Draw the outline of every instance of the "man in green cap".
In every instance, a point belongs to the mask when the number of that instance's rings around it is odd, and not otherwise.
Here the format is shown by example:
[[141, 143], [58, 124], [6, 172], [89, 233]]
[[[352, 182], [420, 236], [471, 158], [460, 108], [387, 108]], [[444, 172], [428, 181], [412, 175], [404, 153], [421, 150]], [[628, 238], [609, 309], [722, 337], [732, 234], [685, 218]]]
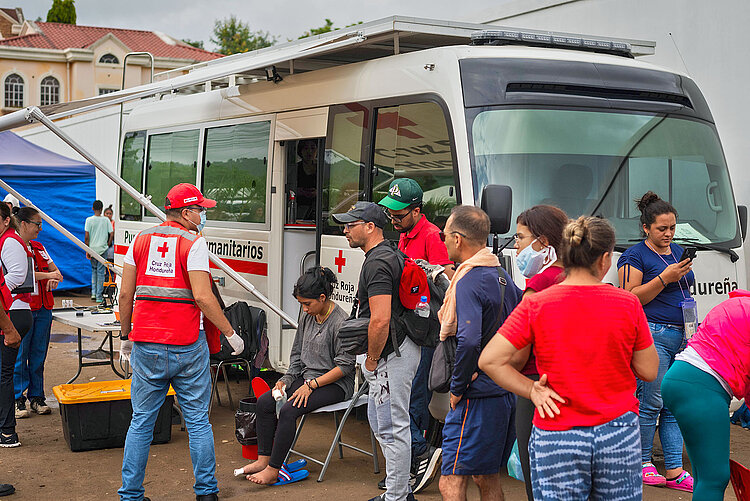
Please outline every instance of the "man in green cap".
[[[439, 228], [428, 220], [422, 212], [423, 192], [420, 186], [415, 180], [408, 178], [402, 178], [391, 181], [387, 195], [378, 203], [385, 208], [395, 230], [401, 233], [398, 248], [411, 258], [425, 260], [431, 264], [445, 267], [445, 274], [450, 279], [455, 272]], [[421, 360], [412, 384], [410, 404], [410, 423], [412, 438], [412, 466], [413, 492], [418, 492], [426, 487], [434, 478], [439, 468], [439, 460], [443, 450], [430, 445], [424, 437], [424, 433], [428, 427], [430, 416], [428, 406], [431, 399], [431, 393], [427, 386], [434, 348], [421, 347]]]

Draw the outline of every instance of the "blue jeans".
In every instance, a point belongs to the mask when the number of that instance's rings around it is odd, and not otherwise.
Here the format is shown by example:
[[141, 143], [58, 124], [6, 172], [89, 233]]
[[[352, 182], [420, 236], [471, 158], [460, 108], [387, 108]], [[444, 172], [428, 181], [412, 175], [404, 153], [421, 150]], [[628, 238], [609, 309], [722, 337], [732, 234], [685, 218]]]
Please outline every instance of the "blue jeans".
[[[97, 302], [103, 302], [103, 285], [105, 280], [106, 268], [103, 264], [92, 258], [91, 259], [91, 264], [92, 270], [91, 281], [92, 285], [91, 290], [91, 294], [96, 297]], [[106, 251], [100, 255], [105, 258]]]
[[429, 445], [424, 436], [424, 432], [428, 427], [430, 415], [428, 407], [433, 393], [428, 390], [428, 383], [431, 364], [435, 348], [421, 347], [421, 359], [415, 376], [412, 383], [409, 412], [410, 420], [412, 460], [428, 451]]
[[52, 311], [42, 307], [36, 311], [32, 311], [33, 323], [29, 332], [23, 337], [16, 360], [14, 375], [14, 388], [16, 400], [23, 398], [23, 393], [27, 390], [27, 398], [30, 400], [34, 398], [45, 398], [44, 391], [44, 365], [48, 350], [52, 318]]
[[132, 379], [131, 392], [133, 415], [125, 443], [122, 471], [122, 486], [118, 491], [121, 500], [142, 501], [144, 494], [143, 482], [156, 419], [160, 408], [163, 404], [170, 384], [174, 389], [184, 417], [189, 437], [189, 445], [195, 480], [194, 489], [196, 495], [206, 495], [219, 492], [215, 473], [216, 463], [212, 428], [208, 418], [211, 384], [208, 346], [203, 332], [192, 345], [181, 346], [135, 342], [131, 354]]
[[661, 385], [663, 377], [674, 362], [675, 356], [683, 348], [685, 340], [683, 327], [649, 322], [649, 326], [659, 358], [659, 365], [657, 377], [653, 382], [645, 382], [638, 380], [637, 397], [640, 403], [639, 407], [641, 436], [642, 462], [652, 462], [652, 450], [658, 417], [659, 423], [659, 435], [664, 455], [666, 469], [682, 468], [683, 439], [676, 420], [672, 412], [663, 405], [661, 390]]

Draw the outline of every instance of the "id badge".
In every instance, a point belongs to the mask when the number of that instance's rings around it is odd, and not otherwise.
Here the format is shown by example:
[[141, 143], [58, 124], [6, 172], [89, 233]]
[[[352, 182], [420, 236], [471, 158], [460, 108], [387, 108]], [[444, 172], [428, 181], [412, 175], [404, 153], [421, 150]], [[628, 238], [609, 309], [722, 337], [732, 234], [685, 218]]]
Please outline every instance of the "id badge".
[[685, 333], [687, 339], [689, 339], [697, 332], [698, 318], [697, 303], [693, 298], [689, 298], [682, 301], [680, 304], [682, 310]]

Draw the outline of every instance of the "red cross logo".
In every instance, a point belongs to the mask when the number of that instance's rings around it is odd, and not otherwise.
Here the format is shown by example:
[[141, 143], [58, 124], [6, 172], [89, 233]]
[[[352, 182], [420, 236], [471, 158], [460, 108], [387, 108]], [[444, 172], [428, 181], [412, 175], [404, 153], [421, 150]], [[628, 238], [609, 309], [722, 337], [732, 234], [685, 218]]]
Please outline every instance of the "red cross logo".
[[346, 258], [343, 257], [343, 250], [339, 250], [339, 256], [335, 258], [334, 263], [338, 268], [338, 273], [341, 273], [343, 268], [346, 264]]
[[167, 242], [165, 241], [162, 246], [157, 248], [156, 251], [162, 254], [162, 257], [163, 259], [168, 251], [168, 249]]

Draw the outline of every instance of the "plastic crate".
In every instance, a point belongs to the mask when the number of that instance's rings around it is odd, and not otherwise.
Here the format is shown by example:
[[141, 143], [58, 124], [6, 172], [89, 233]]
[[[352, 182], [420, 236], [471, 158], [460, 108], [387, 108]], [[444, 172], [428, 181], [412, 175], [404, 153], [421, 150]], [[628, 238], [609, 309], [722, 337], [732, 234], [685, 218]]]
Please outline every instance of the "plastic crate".
[[[95, 382], [83, 384], [69, 384], [54, 386], [53, 392], [60, 405], [64, 437], [72, 452], [123, 447], [132, 416], [132, 407], [130, 397], [130, 388], [131, 380], [124, 380]], [[171, 439], [171, 415], [175, 391], [170, 387], [155, 424], [153, 444], [168, 443]]]

